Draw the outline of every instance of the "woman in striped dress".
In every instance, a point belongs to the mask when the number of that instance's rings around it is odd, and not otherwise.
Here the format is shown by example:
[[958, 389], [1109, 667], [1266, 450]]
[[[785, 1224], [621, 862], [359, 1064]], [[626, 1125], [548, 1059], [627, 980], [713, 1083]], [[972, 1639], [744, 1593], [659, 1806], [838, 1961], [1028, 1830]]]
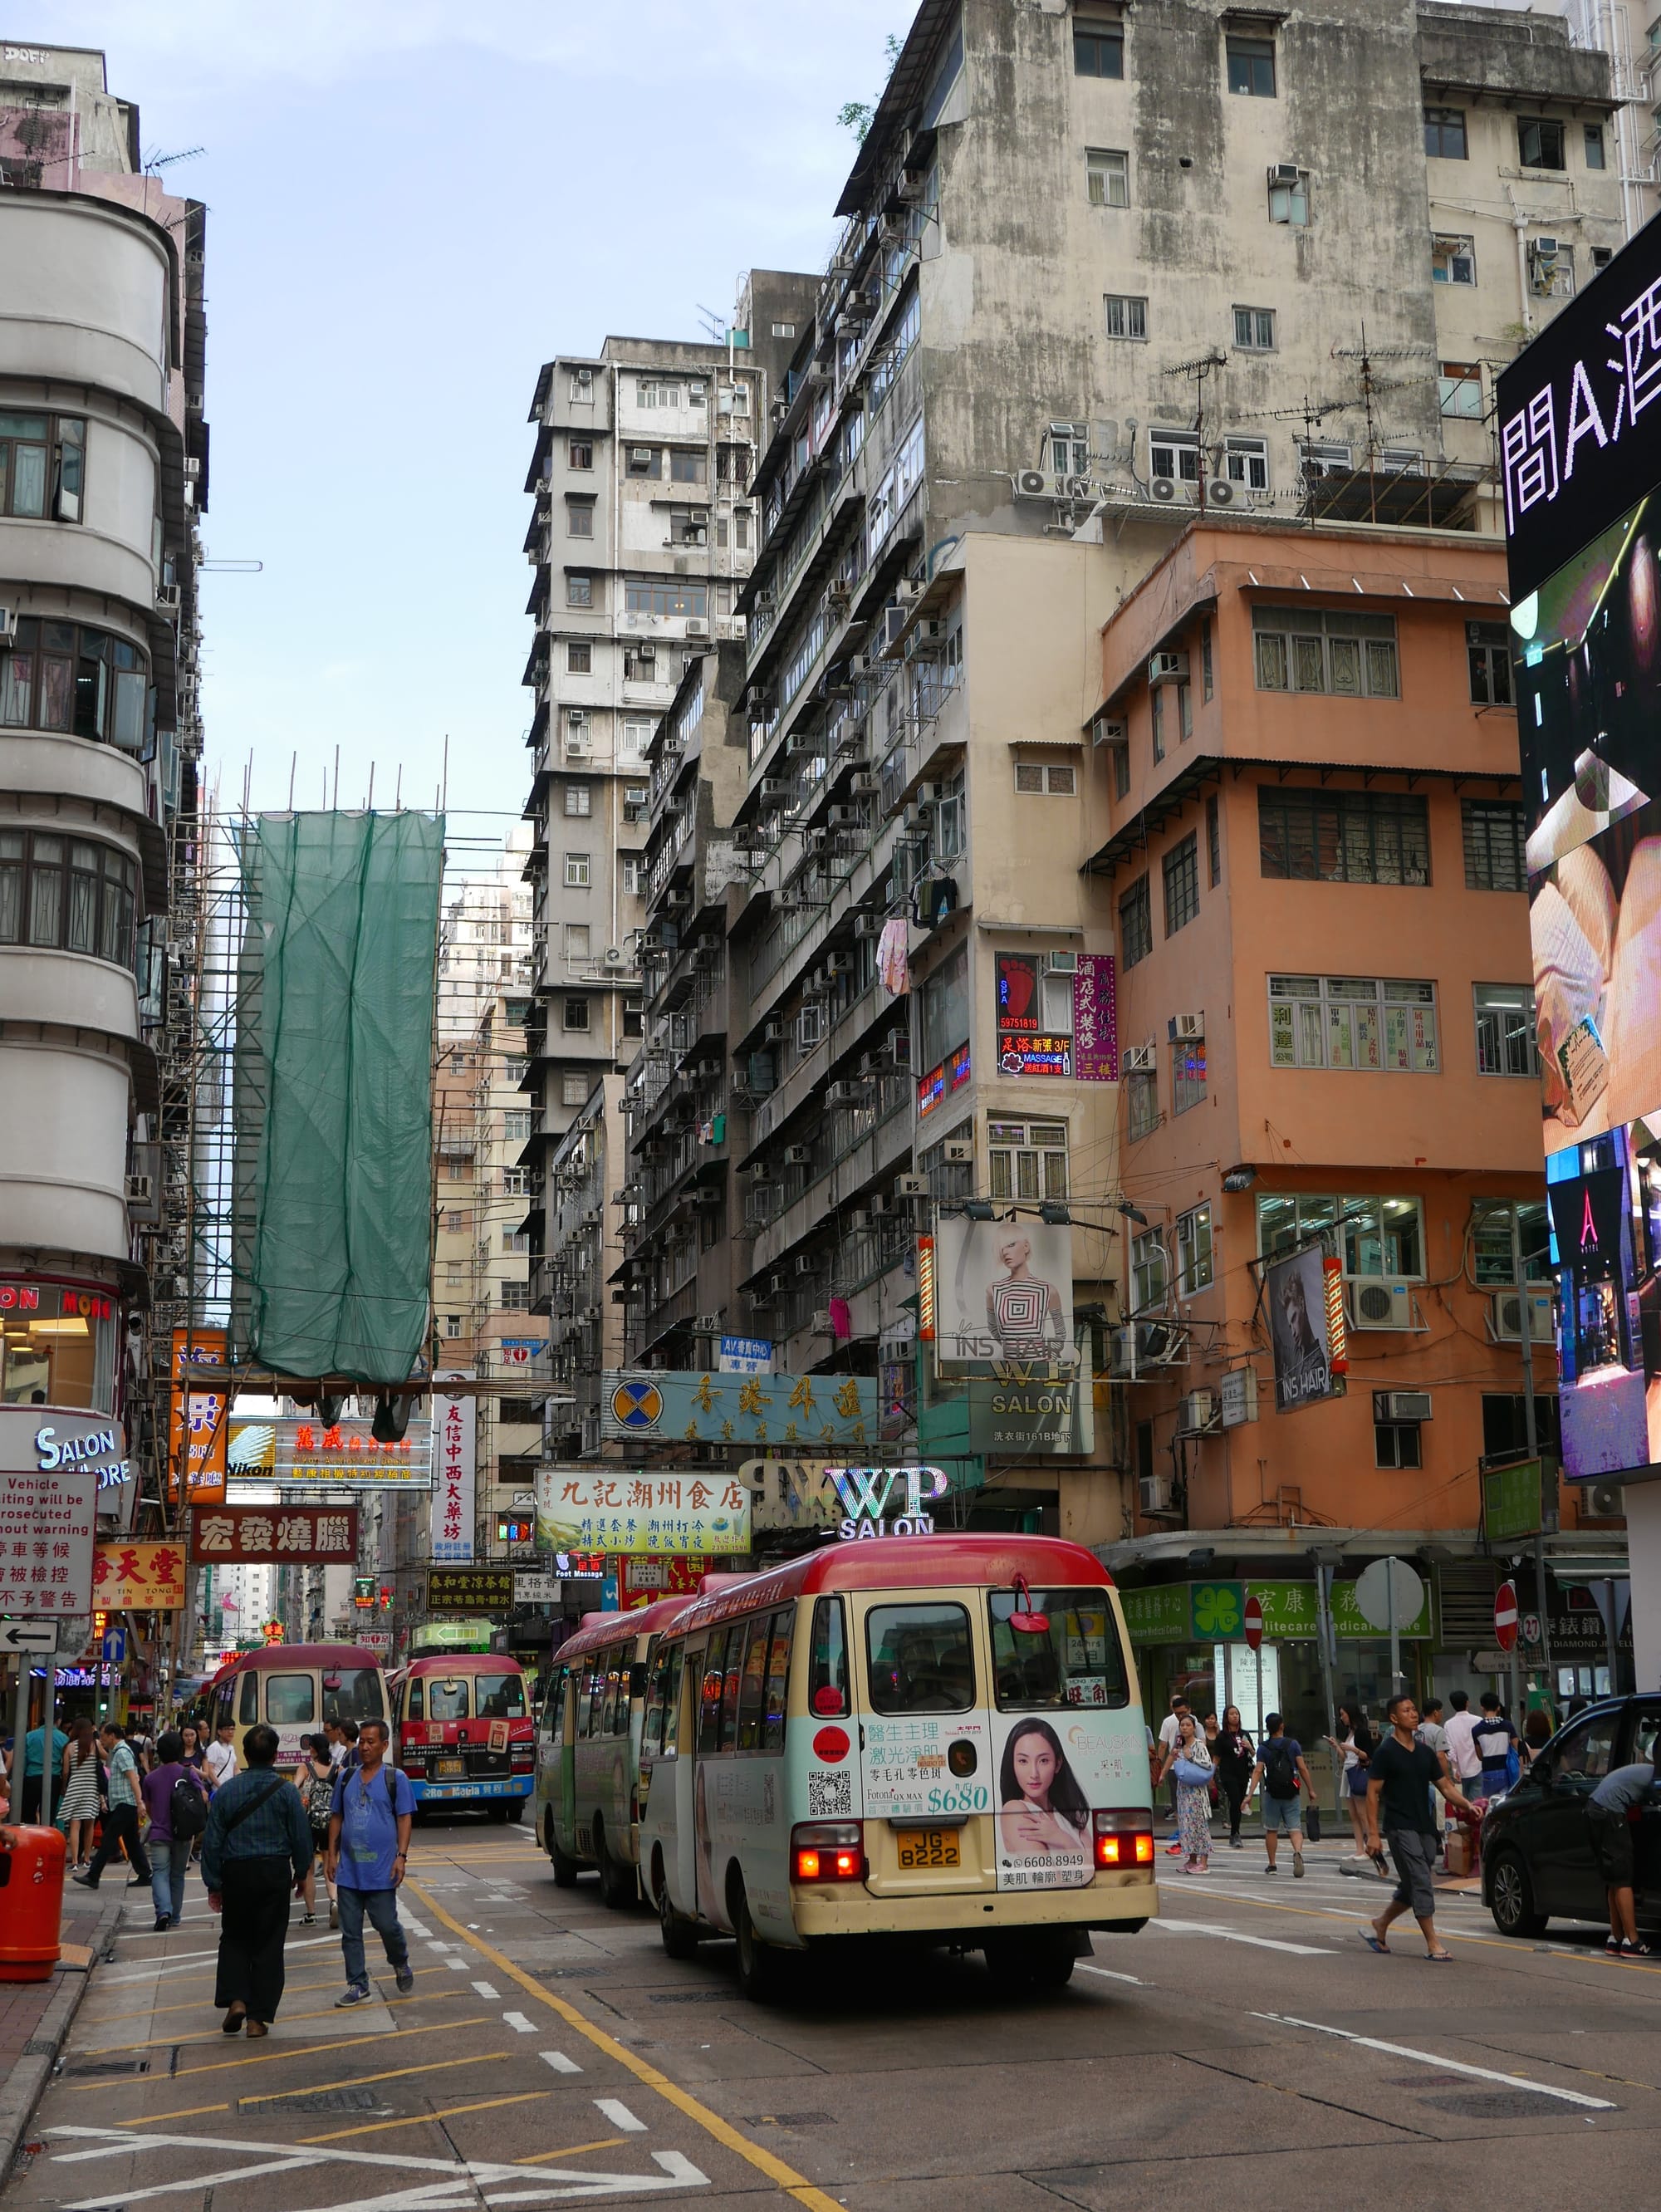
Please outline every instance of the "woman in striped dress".
[[77, 1720], [63, 1757], [64, 1793], [56, 1815], [68, 1838], [68, 1863], [73, 1868], [85, 1865], [90, 1858], [94, 1831], [99, 1817], [100, 1788], [98, 1748], [90, 1719]]

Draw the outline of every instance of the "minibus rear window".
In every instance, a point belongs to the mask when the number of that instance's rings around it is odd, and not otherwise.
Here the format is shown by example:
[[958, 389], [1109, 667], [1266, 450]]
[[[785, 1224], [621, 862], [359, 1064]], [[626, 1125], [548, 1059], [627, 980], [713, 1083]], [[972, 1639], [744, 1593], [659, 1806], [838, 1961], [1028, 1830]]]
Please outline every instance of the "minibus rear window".
[[324, 1675], [323, 1721], [382, 1719], [385, 1716], [379, 1674], [376, 1668], [342, 1668], [337, 1672], [330, 1668]]
[[809, 1709], [815, 1717], [845, 1717], [850, 1711], [846, 1626], [841, 1599], [833, 1596], [821, 1596], [815, 1601], [812, 1617], [809, 1674]]
[[522, 1717], [525, 1711], [522, 1676], [517, 1674], [481, 1674], [476, 1677], [477, 1715], [480, 1718]]
[[315, 1717], [313, 1678], [308, 1674], [295, 1673], [269, 1675], [266, 1683], [266, 1718], [272, 1725], [288, 1725], [312, 1722]]
[[1018, 1605], [1014, 1591], [993, 1591], [988, 1598], [997, 1702], [1002, 1710], [1027, 1711], [1066, 1707], [1110, 1708], [1125, 1706], [1128, 1698], [1127, 1674], [1110, 1602], [1105, 1591], [1087, 1588], [1034, 1590], [1021, 1604], [1023, 1613], [1046, 1618], [1046, 1630], [1017, 1629], [1010, 1624]]
[[468, 1686], [464, 1679], [458, 1678], [448, 1680], [432, 1680], [428, 1685], [429, 1717], [433, 1723], [459, 1722], [468, 1717], [469, 1705]]
[[873, 1606], [867, 1613], [866, 1630], [869, 1660], [869, 1698], [873, 1711], [882, 1715], [966, 1711], [974, 1705], [974, 1671], [968, 1614], [962, 1604], [904, 1603]]

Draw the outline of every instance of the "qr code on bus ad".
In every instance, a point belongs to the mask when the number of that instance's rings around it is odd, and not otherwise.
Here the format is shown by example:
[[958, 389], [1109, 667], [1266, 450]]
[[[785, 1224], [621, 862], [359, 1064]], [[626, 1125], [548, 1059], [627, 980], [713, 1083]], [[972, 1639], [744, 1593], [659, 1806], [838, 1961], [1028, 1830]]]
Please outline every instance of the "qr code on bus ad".
[[852, 1775], [846, 1771], [809, 1772], [808, 1778], [808, 1809], [810, 1817], [825, 1818], [851, 1815], [852, 1811]]

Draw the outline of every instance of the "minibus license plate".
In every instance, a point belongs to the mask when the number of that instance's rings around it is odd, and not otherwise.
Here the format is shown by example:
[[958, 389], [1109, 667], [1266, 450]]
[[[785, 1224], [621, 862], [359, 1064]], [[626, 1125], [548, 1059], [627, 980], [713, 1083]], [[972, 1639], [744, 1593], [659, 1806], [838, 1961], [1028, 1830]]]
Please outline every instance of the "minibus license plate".
[[899, 1868], [908, 1870], [957, 1868], [961, 1865], [959, 1834], [955, 1829], [908, 1828], [895, 1831]]
[[434, 1771], [439, 1778], [464, 1777], [466, 1771], [465, 1760], [462, 1758], [442, 1758], [434, 1762]]

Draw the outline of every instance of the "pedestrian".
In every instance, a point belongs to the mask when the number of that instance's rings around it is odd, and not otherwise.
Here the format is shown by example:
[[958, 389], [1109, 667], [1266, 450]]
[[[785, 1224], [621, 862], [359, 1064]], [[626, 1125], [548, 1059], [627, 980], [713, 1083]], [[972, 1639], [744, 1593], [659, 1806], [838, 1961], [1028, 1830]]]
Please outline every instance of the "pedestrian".
[[181, 1735], [168, 1729], [158, 1740], [155, 1765], [143, 1779], [142, 1791], [149, 1819], [149, 1838], [155, 1934], [182, 1924], [186, 1871], [195, 1846], [207, 1826], [209, 1789], [202, 1771], [185, 1759]]
[[284, 1986], [283, 1947], [288, 1922], [290, 1894], [299, 1894], [312, 1856], [310, 1826], [297, 1795], [274, 1767], [280, 1743], [275, 1729], [262, 1723], [248, 1729], [244, 1740], [245, 1771], [233, 1775], [214, 1792], [203, 1841], [202, 1864], [211, 1909], [221, 1913], [215, 2003], [226, 2008], [221, 2031], [234, 2035], [246, 2022], [250, 2037], [264, 2037], [277, 2010]]
[[187, 1765], [198, 1772], [203, 1771], [205, 1765], [205, 1755], [201, 1741], [199, 1732], [194, 1724], [185, 1722], [177, 1732], [182, 1745], [180, 1763]]
[[338, 1719], [331, 1718], [325, 1721], [324, 1732], [331, 1766], [336, 1769], [344, 1762], [347, 1747]]
[[1520, 1753], [1525, 1767], [1531, 1766], [1535, 1759], [1550, 1740], [1554, 1731], [1550, 1715], [1543, 1710], [1537, 1710], [1528, 1714], [1525, 1722], [1520, 1749]]
[[118, 1723], [112, 1720], [102, 1724], [100, 1735], [106, 1766], [106, 1808], [100, 1844], [87, 1868], [72, 1871], [71, 1880], [89, 1889], [97, 1889], [104, 1868], [123, 1845], [131, 1870], [128, 1888], [149, 1887], [152, 1883], [152, 1868], [139, 1830], [142, 1802], [137, 1758]]
[[1175, 1784], [1179, 1835], [1185, 1854], [1181, 1870], [1185, 1874], [1209, 1873], [1210, 1801], [1214, 1760], [1203, 1731], [1189, 1711], [1180, 1717], [1178, 1739], [1167, 1753], [1161, 1779], [1171, 1778]]
[[62, 1758], [63, 1795], [54, 1823], [64, 1830], [68, 1842], [67, 1859], [71, 1870], [84, 1867], [90, 1859], [93, 1833], [100, 1814], [100, 1788], [98, 1749], [92, 1721], [85, 1717], [73, 1723], [72, 1734]]
[[1658, 1777], [1653, 1759], [1619, 1767], [1607, 1775], [1592, 1791], [1587, 1808], [1587, 1819], [1593, 1850], [1606, 1891], [1609, 1923], [1606, 1950], [1612, 1955], [1627, 1959], [1650, 1955], [1652, 1947], [1637, 1935], [1634, 1900], [1634, 1826], [1642, 1817], [1641, 1809]]
[[1348, 1809], [1358, 1854], [1368, 1854], [1368, 1835], [1366, 1807], [1368, 1765], [1373, 1747], [1373, 1734], [1360, 1707], [1345, 1703], [1337, 1707], [1337, 1724], [1338, 1734], [1325, 1738], [1342, 1761], [1341, 1784], [1343, 1796]]
[[[1452, 1778], [1446, 1729], [1443, 1723], [1443, 1702], [1434, 1695], [1426, 1702], [1415, 1735], [1416, 1740], [1437, 1755], [1440, 1774], [1446, 1778]], [[1446, 1823], [1446, 1808], [1440, 1795], [1433, 1787], [1428, 1799], [1438, 1838], [1444, 1837]]]
[[342, 1752], [337, 1765], [349, 1771], [359, 1764], [361, 1732], [359, 1723], [349, 1718], [337, 1723]]
[[218, 1723], [212, 1740], [204, 1747], [204, 1767], [210, 1789], [215, 1792], [231, 1780], [239, 1771], [234, 1743], [235, 1723], [227, 1717]]
[[1250, 1735], [1245, 1731], [1239, 1706], [1229, 1705], [1225, 1710], [1219, 1727], [1215, 1758], [1219, 1784], [1228, 1809], [1230, 1849], [1242, 1849], [1240, 1832], [1241, 1816], [1253, 1763], [1253, 1747]]
[[1469, 1712], [1469, 1695], [1462, 1690], [1452, 1692], [1448, 1702], [1452, 1710], [1445, 1724], [1446, 1751], [1452, 1778], [1463, 1792], [1467, 1784], [1474, 1784], [1482, 1772], [1482, 1759], [1474, 1741], [1476, 1717]]
[[371, 1996], [363, 1943], [363, 1923], [367, 1916], [380, 1937], [400, 1994], [407, 1995], [415, 1986], [406, 1939], [397, 1913], [397, 1892], [405, 1873], [415, 1801], [408, 1778], [385, 1763], [391, 1735], [384, 1720], [369, 1720], [357, 1731], [357, 1765], [343, 1769], [335, 1778], [325, 1875], [336, 1887], [347, 1986], [336, 2005], [345, 2008], [369, 2001]]
[[327, 1879], [326, 1863], [335, 1774], [326, 1735], [319, 1734], [301, 1736], [302, 1759], [293, 1778], [306, 1812], [313, 1841], [313, 1863], [307, 1874], [304, 1891], [304, 1924], [315, 1924], [315, 1877], [319, 1861], [324, 1863], [328, 1900], [328, 1924], [332, 1930], [340, 1925], [334, 1884]]
[[1481, 1696], [1482, 1717], [1473, 1726], [1472, 1739], [1480, 1760], [1480, 1771], [1472, 1796], [1485, 1798], [1503, 1795], [1511, 1784], [1511, 1762], [1516, 1756], [1517, 1733], [1508, 1717], [1504, 1715], [1499, 1696], [1490, 1690]]
[[[38, 1825], [41, 1818], [43, 1759], [45, 1730], [44, 1724], [27, 1730], [23, 1741], [21, 1790], [17, 1790], [19, 1819], [22, 1826]], [[51, 1765], [52, 1773], [57, 1774], [70, 1741], [70, 1735], [54, 1723], [52, 1731]], [[16, 1790], [17, 1778], [14, 1772], [14, 1785]]]
[[[1184, 1694], [1173, 1693], [1168, 1713], [1161, 1722], [1158, 1734], [1162, 1772], [1169, 1771], [1169, 1755], [1178, 1741], [1181, 1717], [1190, 1712], [1189, 1704]], [[1167, 1846], [1167, 1855], [1181, 1855], [1183, 1847], [1179, 1826]], [[1172, 1815], [1174, 1821], [1178, 1819], [1177, 1784], [1170, 1784]]]
[[1425, 1938], [1428, 1958], [1437, 1963], [1452, 1962], [1452, 1955], [1441, 1943], [1434, 1924], [1434, 1870], [1437, 1849], [1436, 1832], [1429, 1804], [1429, 1793], [1434, 1788], [1454, 1810], [1473, 1810], [1461, 1790], [1440, 1771], [1440, 1755], [1415, 1737], [1420, 1715], [1412, 1696], [1403, 1692], [1390, 1700], [1391, 1731], [1376, 1747], [1369, 1765], [1367, 1808], [1371, 1843], [1376, 1851], [1382, 1832], [1399, 1877], [1392, 1899], [1361, 1934], [1370, 1950], [1388, 1953], [1387, 1931], [1395, 1920], [1411, 1909]]
[[1266, 1874], [1276, 1874], [1278, 1837], [1284, 1832], [1290, 1838], [1294, 1857], [1294, 1878], [1304, 1877], [1303, 1830], [1300, 1788], [1307, 1789], [1312, 1800], [1313, 1784], [1298, 1741], [1285, 1735], [1283, 1716], [1275, 1711], [1265, 1716], [1266, 1735], [1259, 1744], [1248, 1788], [1248, 1799], [1261, 1782], [1263, 1821], [1267, 1857]]

